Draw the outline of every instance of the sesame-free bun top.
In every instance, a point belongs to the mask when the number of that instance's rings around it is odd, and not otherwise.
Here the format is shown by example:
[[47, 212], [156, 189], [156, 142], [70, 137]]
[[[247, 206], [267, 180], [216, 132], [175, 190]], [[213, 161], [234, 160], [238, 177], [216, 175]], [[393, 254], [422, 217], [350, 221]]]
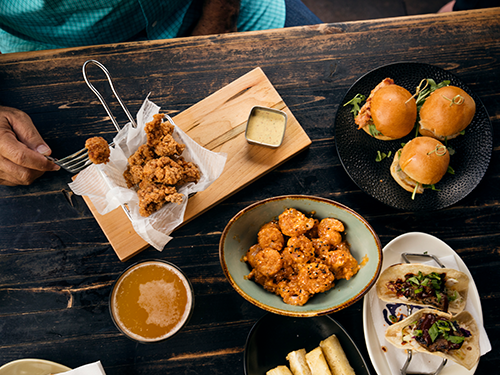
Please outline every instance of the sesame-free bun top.
[[446, 147], [439, 141], [433, 138], [425, 136], [420, 136], [413, 139], [402, 148], [399, 163], [401, 170], [414, 180], [422, 184], [430, 185], [435, 184], [440, 181], [447, 171], [450, 159], [449, 153]]
[[398, 85], [393, 84], [380, 88], [374, 95], [371, 104], [371, 114], [373, 122], [377, 130], [383, 134], [383, 137], [375, 137], [384, 140], [389, 140], [401, 138], [409, 134], [415, 125], [417, 114], [416, 102], [408, 90]]
[[426, 100], [420, 110], [419, 133], [423, 135], [430, 136], [442, 140], [455, 138], [470, 124], [474, 116], [476, 109], [475, 101], [461, 88], [454, 86], [448, 86], [435, 90]]

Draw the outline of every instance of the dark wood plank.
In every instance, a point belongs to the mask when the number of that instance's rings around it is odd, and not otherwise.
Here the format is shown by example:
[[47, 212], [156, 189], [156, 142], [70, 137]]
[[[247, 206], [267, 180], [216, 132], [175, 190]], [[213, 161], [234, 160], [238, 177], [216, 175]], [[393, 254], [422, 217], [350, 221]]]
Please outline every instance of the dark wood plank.
[[[247, 333], [264, 312], [240, 297], [225, 279], [218, 260], [218, 242], [225, 225], [240, 210], [253, 202], [277, 195], [297, 193], [331, 198], [352, 208], [366, 218], [375, 229], [384, 245], [400, 234], [412, 231], [427, 232], [445, 241], [461, 256], [473, 275], [481, 297], [485, 326], [494, 349], [481, 359], [477, 373], [495, 373], [500, 364], [498, 352], [500, 292], [493, 278], [499, 266], [500, 232], [500, 190], [497, 185], [500, 173], [500, 132], [493, 132], [493, 154], [487, 173], [474, 191], [461, 201], [438, 212], [405, 212], [386, 206], [361, 191], [347, 176], [335, 149], [334, 116], [347, 90], [360, 76], [379, 66], [393, 62], [410, 61], [429, 63], [450, 71], [472, 88], [486, 107], [495, 130], [500, 122], [500, 43], [500, 8], [442, 15], [431, 15], [341, 23], [258, 32], [14, 54], [0, 55], [0, 104], [21, 108], [29, 114], [58, 157], [81, 148], [88, 137], [99, 134], [110, 140], [116, 132], [101, 105], [82, 79], [81, 66], [87, 59], [97, 59], [109, 68], [118, 91], [133, 114], [147, 95], [171, 114], [179, 113], [254, 68], [261, 67], [312, 140], [311, 147], [173, 233], [174, 238], [161, 253], [151, 248], [126, 263], [120, 263], [81, 197], [67, 195], [72, 175], [66, 172], [48, 173], [29, 187], [0, 188], [0, 364], [25, 357], [45, 358], [73, 367], [101, 359], [108, 374], [243, 374], [243, 354]], [[185, 330], [170, 341], [155, 345], [138, 345], [118, 333], [108, 313], [108, 296], [115, 278], [130, 264], [150, 257], [171, 260], [185, 271], [195, 287], [196, 310]], [[369, 363], [362, 327], [362, 301], [331, 316], [346, 328]], [[91, 69], [92, 82], [104, 93], [121, 124], [126, 122], [100, 71]]]

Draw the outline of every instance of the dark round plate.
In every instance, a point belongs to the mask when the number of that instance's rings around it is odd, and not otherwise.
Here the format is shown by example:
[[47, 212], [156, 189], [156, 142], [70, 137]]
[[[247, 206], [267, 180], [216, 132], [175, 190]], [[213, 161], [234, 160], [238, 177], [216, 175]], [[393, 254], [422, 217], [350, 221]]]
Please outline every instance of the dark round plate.
[[[492, 135], [492, 126], [487, 111], [478, 96], [456, 76], [440, 68], [427, 64], [411, 63], [396, 63], [380, 67], [366, 74], [356, 81], [346, 94], [337, 112], [335, 122], [335, 138], [337, 151], [344, 168], [350, 177], [363, 191], [387, 205], [403, 210], [416, 211], [441, 209], [451, 205], [467, 196], [478, 184], [485, 174], [491, 157], [493, 144]], [[447, 173], [436, 186], [437, 191], [426, 189], [423, 194], [416, 194], [414, 201], [411, 194], [397, 184], [390, 174], [390, 166], [396, 151], [401, 147], [401, 143], [407, 142], [415, 136], [415, 130], [403, 138], [393, 141], [382, 141], [371, 137], [362, 130], [358, 130], [351, 112], [352, 105], [343, 106], [358, 93], [368, 96], [373, 88], [386, 77], [394, 79], [395, 83], [413, 93], [423, 78], [432, 78], [437, 83], [448, 79], [450, 84], [464, 89], [476, 101], [476, 113], [471, 124], [465, 129], [465, 134], [447, 142], [456, 152], [450, 159], [450, 165], [455, 171], [454, 175]], [[379, 162], [376, 161], [377, 151], [385, 153], [392, 152], [391, 156]]]
[[336, 335], [352, 367], [357, 375], [370, 374], [364, 359], [355, 344], [345, 330], [333, 319], [328, 316], [323, 316], [308, 318], [299, 318], [289, 317], [268, 313], [257, 322], [249, 333], [246, 344], [244, 361], [245, 375], [265, 375], [267, 371], [280, 365], [288, 365], [286, 358], [287, 354], [293, 351], [304, 348], [308, 352], [318, 346], [320, 342], [333, 334]]

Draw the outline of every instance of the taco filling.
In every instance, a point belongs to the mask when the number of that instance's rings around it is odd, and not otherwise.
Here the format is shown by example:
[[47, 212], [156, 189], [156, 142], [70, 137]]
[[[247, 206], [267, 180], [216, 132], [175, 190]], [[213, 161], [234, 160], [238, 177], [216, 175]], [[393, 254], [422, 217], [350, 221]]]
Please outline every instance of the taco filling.
[[457, 321], [452, 321], [432, 313], [428, 313], [421, 316], [417, 323], [413, 333], [417, 342], [431, 352], [439, 351], [447, 354], [450, 350], [460, 349], [466, 337], [470, 337], [471, 336], [470, 332], [460, 327]]
[[405, 274], [404, 279], [399, 278], [396, 280], [389, 281], [387, 284], [388, 289], [392, 290], [397, 296], [399, 298], [405, 297], [408, 301], [415, 301], [432, 306], [447, 312], [450, 301], [454, 301], [458, 296], [457, 291], [449, 291], [446, 287], [446, 273], [438, 273], [434, 272], [424, 275], [420, 270], [417, 275], [410, 273]]

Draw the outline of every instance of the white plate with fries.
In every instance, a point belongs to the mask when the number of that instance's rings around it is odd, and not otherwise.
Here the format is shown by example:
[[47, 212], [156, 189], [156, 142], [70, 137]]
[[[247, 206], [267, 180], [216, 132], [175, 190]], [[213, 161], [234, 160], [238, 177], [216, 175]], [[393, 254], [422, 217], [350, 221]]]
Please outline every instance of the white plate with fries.
[[297, 318], [268, 313], [255, 324], [248, 336], [245, 349], [244, 362], [245, 375], [265, 375], [268, 371], [280, 366], [286, 366], [290, 368], [289, 362], [286, 357], [289, 353], [304, 349], [308, 353], [319, 347], [321, 342], [332, 335], [336, 336], [346, 358], [356, 375], [366, 375], [370, 373], [362, 356], [356, 345], [345, 330], [333, 319], [327, 315], [308, 318]]

